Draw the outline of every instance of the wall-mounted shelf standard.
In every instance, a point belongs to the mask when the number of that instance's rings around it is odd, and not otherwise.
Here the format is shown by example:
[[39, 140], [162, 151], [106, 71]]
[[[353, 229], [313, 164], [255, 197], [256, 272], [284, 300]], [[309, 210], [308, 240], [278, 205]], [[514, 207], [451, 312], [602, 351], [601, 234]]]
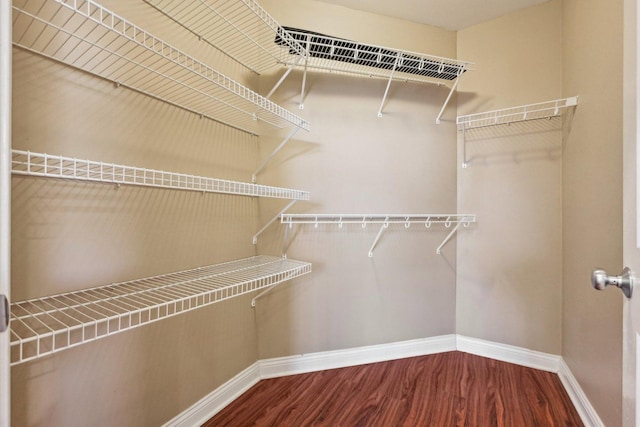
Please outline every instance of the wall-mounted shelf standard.
[[260, 289], [264, 289], [311, 272], [311, 264], [278, 257], [256, 256], [250, 258], [137, 280], [109, 285], [47, 297], [18, 302], [11, 304], [11, 364], [14, 365], [102, 338], [140, 326]]
[[390, 224], [403, 224], [405, 228], [409, 228], [413, 225], [423, 226], [428, 229], [434, 224], [443, 225], [448, 229], [454, 226], [436, 250], [436, 254], [441, 254], [441, 250], [444, 246], [458, 230], [460, 226], [469, 227], [470, 224], [476, 222], [476, 214], [280, 214], [281, 223], [290, 227], [294, 224], [312, 224], [316, 227], [321, 224], [337, 224], [341, 229], [344, 224], [357, 224], [364, 228], [369, 224], [381, 224], [381, 227], [369, 251], [369, 257], [373, 257], [373, 251], [383, 233]]
[[436, 119], [436, 123], [440, 123], [440, 119], [462, 74], [470, 69], [472, 63], [458, 60], [357, 42], [333, 37], [313, 32], [284, 27], [282, 32], [291, 36], [303, 46], [307, 55], [301, 60], [296, 51], [289, 49], [282, 49], [279, 61], [285, 65], [303, 67], [305, 74], [303, 78], [302, 97], [304, 96], [307, 68], [386, 79], [388, 81], [378, 113], [380, 117], [388, 94], [391, 81], [429, 83], [441, 85], [445, 81], [452, 81], [453, 85]]
[[[491, 126], [504, 125], [532, 120], [549, 119], [560, 116], [577, 106], [578, 102], [578, 96], [508, 108], [461, 116], [457, 117], [456, 122], [459, 131], [463, 131]], [[463, 168], [468, 167], [466, 156], [466, 145], [463, 140]]]
[[308, 122], [196, 59], [154, 36], [91, 0], [15, 0], [14, 4], [13, 29], [14, 45], [68, 65], [201, 115], [253, 134], [262, 134], [263, 125], [277, 128], [292, 127], [310, 130]]
[[288, 199], [297, 200], [309, 200], [309, 192], [305, 191], [211, 178], [115, 164], [16, 150], [12, 150], [12, 173], [18, 175], [24, 175], [109, 183], [119, 185], [131, 185], [201, 192]]

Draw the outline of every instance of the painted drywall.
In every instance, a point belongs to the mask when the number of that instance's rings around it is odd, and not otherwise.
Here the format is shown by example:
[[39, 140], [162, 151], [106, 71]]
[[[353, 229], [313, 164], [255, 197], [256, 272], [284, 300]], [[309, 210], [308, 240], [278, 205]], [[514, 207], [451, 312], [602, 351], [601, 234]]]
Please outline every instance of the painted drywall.
[[[463, 335], [554, 354], [561, 353], [562, 249], [562, 140], [564, 122], [558, 118], [467, 130], [458, 134], [458, 210], [477, 213], [478, 226], [458, 236], [458, 257], [456, 315], [456, 332]], [[461, 81], [458, 93], [458, 114], [463, 115], [558, 99], [562, 96], [562, 6], [560, 1], [552, 1], [458, 32], [458, 55], [476, 63], [476, 69]], [[462, 167], [463, 159], [467, 164], [467, 168]]]
[[[12, 245], [13, 297], [16, 301], [208, 265], [255, 255], [251, 234], [258, 228], [258, 206], [255, 198], [80, 182], [13, 176], [12, 195], [13, 240]], [[12, 368], [12, 425], [49, 425], [161, 425], [257, 360], [256, 330], [249, 297], [241, 297], [123, 333]], [[257, 138], [69, 68], [14, 47], [13, 147], [20, 149], [121, 164], [249, 182], [258, 159]], [[211, 60], [229, 73], [238, 67], [227, 63], [220, 54], [209, 50], [143, 2], [108, 1], [103, 4], [151, 31], [157, 30], [174, 43]], [[233, 75], [243, 79], [242, 69]]]
[[563, 357], [606, 426], [621, 426], [622, 372], [622, 296], [620, 292], [597, 292], [590, 287], [590, 272], [596, 268], [604, 268], [612, 274], [619, 274], [622, 269], [622, 105], [623, 2], [618, 0], [606, 2], [565, 0], [563, 10], [563, 94], [580, 94], [580, 104], [564, 146], [563, 171]]
[[[260, 252], [281, 254], [285, 245], [288, 257], [313, 262], [313, 274], [278, 288], [259, 302], [256, 313], [260, 358], [266, 358], [371, 345], [453, 333], [455, 317], [455, 239], [446, 245], [441, 256], [434, 252], [450, 230], [435, 226], [428, 230], [421, 224], [413, 224], [408, 230], [401, 224], [389, 227], [376, 246], [372, 259], [367, 254], [381, 226], [296, 226], [289, 230], [284, 246], [284, 227], [275, 224], [259, 239]], [[387, 82], [383, 80], [309, 71], [302, 115], [312, 123], [311, 133], [299, 132], [258, 178], [277, 183], [292, 182], [311, 193], [311, 202], [298, 203], [289, 211], [300, 213], [452, 213], [456, 211], [455, 104], [447, 108], [442, 125], [435, 125], [435, 119], [448, 93], [448, 88], [433, 85], [392, 83], [381, 119], [377, 115]], [[283, 25], [318, 31], [337, 37], [455, 58], [455, 33], [311, 1], [261, 1], [264, 7]], [[296, 70], [274, 94], [275, 100], [292, 109], [298, 108], [303, 73]], [[284, 206], [268, 201], [260, 201], [260, 213], [264, 224]], [[262, 91], [266, 92], [283, 71], [279, 70], [271, 75], [261, 76]], [[261, 137], [261, 155], [266, 156], [280, 141]]]

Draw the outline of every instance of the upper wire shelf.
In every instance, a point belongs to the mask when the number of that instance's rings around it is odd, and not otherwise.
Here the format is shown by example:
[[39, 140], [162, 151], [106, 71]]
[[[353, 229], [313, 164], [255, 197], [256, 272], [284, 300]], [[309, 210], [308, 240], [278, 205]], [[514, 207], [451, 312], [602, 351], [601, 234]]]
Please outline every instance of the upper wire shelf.
[[[464, 61], [357, 42], [333, 37], [321, 34], [287, 27], [283, 27], [283, 32], [291, 36], [303, 46], [307, 54], [304, 63], [297, 63], [298, 53], [291, 49], [281, 49], [279, 62], [289, 65], [295, 64], [315, 69], [347, 73], [387, 79], [391, 78], [402, 81], [434, 83], [438, 80], [453, 81], [468, 70], [472, 63]], [[281, 43], [279, 38], [275, 43]]]
[[345, 224], [360, 224], [362, 228], [366, 228], [368, 224], [377, 224], [381, 225], [378, 233], [368, 253], [368, 257], [373, 257], [373, 251], [383, 234], [390, 224], [403, 224], [405, 228], [409, 228], [413, 225], [424, 225], [425, 229], [430, 229], [433, 224], [439, 224], [451, 230], [436, 250], [436, 254], [440, 254], [443, 247], [453, 236], [461, 226], [467, 227], [476, 222], [476, 214], [292, 214], [284, 213], [280, 215], [281, 223], [292, 227], [293, 224], [313, 224], [316, 228], [321, 224], [337, 224], [340, 229]]
[[261, 74], [276, 67], [282, 50], [291, 51], [293, 55], [305, 56], [306, 54], [302, 46], [290, 35], [254, 0], [143, 0], [147, 3], [195, 35], [201, 40], [217, 48], [254, 73]]
[[249, 258], [152, 277], [19, 302], [11, 303], [11, 335], [10, 342], [11, 364], [14, 365], [41, 357], [169, 317], [264, 288], [272, 287], [280, 283], [311, 272], [311, 264], [279, 257], [257, 256]]
[[578, 96], [565, 98], [544, 102], [479, 113], [461, 116], [457, 117], [456, 122], [459, 130], [465, 130], [483, 127], [507, 124], [531, 120], [544, 119], [555, 117], [561, 115], [570, 108], [577, 106], [578, 102]]
[[12, 150], [12, 174], [27, 175], [88, 181], [162, 188], [203, 192], [300, 200], [309, 200], [309, 192], [305, 191], [240, 182], [137, 167], [120, 165], [88, 160], [16, 150]]
[[142, 29], [91, 0], [14, 0], [13, 42], [17, 46], [90, 73], [179, 107], [253, 134], [261, 134], [264, 125], [277, 128], [294, 127], [309, 130], [309, 123], [303, 119]]

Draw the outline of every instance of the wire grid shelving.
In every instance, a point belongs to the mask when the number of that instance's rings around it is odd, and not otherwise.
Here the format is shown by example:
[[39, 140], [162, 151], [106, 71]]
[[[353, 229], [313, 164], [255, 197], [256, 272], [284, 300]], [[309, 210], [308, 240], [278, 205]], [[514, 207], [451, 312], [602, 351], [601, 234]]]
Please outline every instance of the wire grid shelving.
[[143, 168], [101, 162], [26, 151], [12, 150], [12, 174], [108, 183], [119, 185], [131, 185], [201, 192], [298, 200], [309, 200], [309, 192], [305, 191], [247, 183]]
[[195, 35], [201, 40], [217, 48], [242, 65], [257, 74], [262, 74], [277, 66], [282, 50], [290, 51], [294, 55], [304, 57], [306, 53], [302, 46], [278, 24], [276, 20], [254, 0], [143, 0], [147, 3]]
[[376, 224], [381, 226], [377, 235], [368, 253], [369, 257], [373, 257], [373, 251], [386, 229], [392, 224], [403, 224], [405, 228], [409, 228], [413, 225], [423, 225], [426, 229], [430, 229], [432, 225], [437, 224], [442, 225], [447, 229], [452, 229], [440, 245], [436, 248], [436, 254], [440, 254], [443, 247], [453, 236], [461, 226], [467, 227], [476, 222], [476, 214], [292, 214], [284, 213], [280, 215], [281, 223], [291, 227], [295, 224], [304, 224], [313, 225], [317, 228], [321, 224], [336, 224], [340, 229], [345, 224], [359, 224], [362, 228], [366, 228], [368, 224]]
[[311, 264], [279, 257], [257, 256], [249, 258], [152, 277], [19, 302], [11, 304], [11, 336], [10, 349], [12, 366], [163, 319], [254, 291], [270, 287], [311, 272]]
[[456, 122], [459, 130], [466, 130], [483, 127], [507, 124], [531, 120], [546, 119], [559, 116], [578, 104], [578, 96], [566, 98], [497, 110], [460, 116], [457, 117]]
[[[472, 66], [470, 62], [385, 47], [337, 38], [317, 33], [284, 27], [285, 31], [303, 46], [307, 53], [306, 61], [298, 65], [314, 69], [337, 72], [404, 81], [425, 83], [433, 83], [437, 80], [455, 80]], [[298, 53], [291, 49], [281, 49], [279, 62], [289, 65], [296, 62]]]
[[359, 75], [376, 78], [387, 79], [387, 85], [377, 115], [382, 118], [382, 112], [392, 81], [429, 83], [441, 85], [443, 81], [452, 81], [451, 89], [436, 119], [438, 124], [449, 101], [458, 84], [460, 77], [472, 66], [470, 62], [362, 43], [333, 37], [317, 33], [293, 28], [283, 27], [283, 29], [304, 47], [306, 54], [303, 60], [293, 49], [282, 49], [279, 61], [285, 65], [304, 68], [300, 107], [303, 108], [307, 68], [331, 72]]
[[259, 134], [267, 127], [283, 128], [292, 126], [309, 130], [309, 123], [303, 119], [142, 29], [91, 0], [14, 0], [13, 39], [14, 45], [130, 88], [166, 102], [250, 133]]

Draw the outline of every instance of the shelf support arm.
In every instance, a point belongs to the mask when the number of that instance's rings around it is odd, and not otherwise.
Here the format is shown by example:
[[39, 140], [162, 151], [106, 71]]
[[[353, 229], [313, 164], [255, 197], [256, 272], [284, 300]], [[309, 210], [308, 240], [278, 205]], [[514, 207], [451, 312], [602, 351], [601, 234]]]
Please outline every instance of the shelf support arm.
[[384, 232], [388, 227], [388, 222], [385, 222], [381, 227], [369, 251], [368, 255], [370, 258], [373, 257], [373, 251], [381, 237]]
[[308, 60], [310, 49], [311, 36], [309, 34], [307, 37], [306, 43], [304, 67], [301, 91], [300, 98], [299, 109], [302, 110], [304, 109], [304, 99], [306, 86], [307, 70]]
[[292, 200], [291, 202], [266, 224], [253, 236], [253, 244], [256, 245], [259, 236], [285, 212], [293, 206], [297, 201], [298, 200]]
[[254, 297], [251, 301], [251, 307], [255, 308], [257, 300], [262, 297], [269, 293], [273, 290], [278, 286], [292, 279], [293, 275], [289, 272], [286, 277], [282, 278], [279, 282], [272, 285], [265, 289]]
[[454, 228], [451, 231], [445, 238], [441, 244], [440, 244], [436, 250], [436, 254], [440, 255], [441, 251], [444, 246], [452, 237], [463, 223], [464, 222], [458, 222]]
[[456, 89], [460, 79], [462, 70], [461, 70], [456, 78], [454, 83], [444, 103], [436, 119], [436, 124], [440, 124], [442, 120], [440, 120], [443, 114], [445, 109], [449, 102], [455, 89]]
[[263, 161], [260, 165], [252, 175], [252, 181], [254, 184], [257, 180], [257, 176], [266, 166], [271, 160], [286, 144], [299, 130], [299, 127], [295, 127], [289, 134], [271, 154], [266, 158]]
[[303, 55], [298, 55], [298, 57], [295, 63], [290, 64], [285, 72], [271, 90], [264, 98], [269, 99], [273, 94], [280, 86], [288, 76], [295, 67], [299, 64], [303, 57]]
[[462, 133], [462, 158], [463, 156], [462, 163], [462, 168], [467, 168], [468, 166], [466, 154], [466, 130], [463, 126]]
[[394, 74], [400, 60], [400, 53], [398, 53], [394, 62], [394, 65], [389, 77], [387, 84], [380, 107], [378, 113], [378, 117], [382, 117], [382, 110], [386, 100], [390, 86], [391, 83], [393, 79]]

